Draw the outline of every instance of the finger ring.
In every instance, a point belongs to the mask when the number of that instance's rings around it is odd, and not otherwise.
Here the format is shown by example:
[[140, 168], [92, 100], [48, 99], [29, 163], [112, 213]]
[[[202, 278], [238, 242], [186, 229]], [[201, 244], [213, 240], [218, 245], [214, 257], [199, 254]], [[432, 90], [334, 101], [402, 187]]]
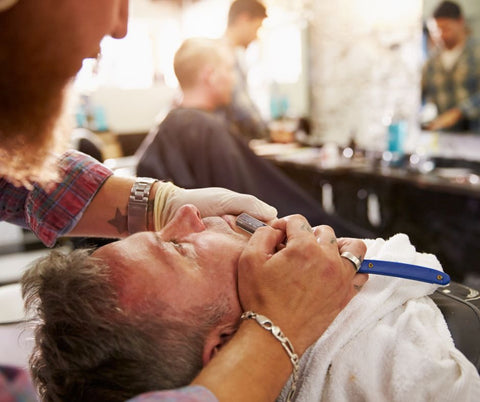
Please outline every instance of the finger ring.
[[341, 254], [341, 257], [348, 259], [353, 265], [357, 273], [360, 268], [361, 264], [361, 262], [356, 256], [351, 253], [347, 251]]

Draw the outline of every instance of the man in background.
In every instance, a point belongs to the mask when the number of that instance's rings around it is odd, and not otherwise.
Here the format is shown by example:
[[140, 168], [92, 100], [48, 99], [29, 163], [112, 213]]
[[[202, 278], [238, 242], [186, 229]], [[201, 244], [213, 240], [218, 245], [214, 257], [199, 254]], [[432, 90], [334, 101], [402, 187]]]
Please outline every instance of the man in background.
[[334, 215], [327, 214], [320, 203], [273, 164], [255, 154], [251, 149], [236, 125], [215, 113], [220, 107], [231, 105], [234, 77], [233, 66], [234, 62], [227, 46], [219, 44], [216, 40], [204, 38], [189, 38], [183, 42], [174, 57], [174, 70], [182, 89], [183, 97], [180, 106], [170, 111], [157, 128], [152, 130], [141, 149], [137, 169], [137, 175], [169, 180], [185, 188], [221, 187], [256, 196], [278, 209], [279, 217], [298, 213], [306, 217], [312, 225], [326, 224], [332, 226], [339, 235], [355, 237], [371, 237], [370, 233]]
[[264, 20], [267, 16], [266, 8], [262, 3], [256, 0], [235, 0], [230, 6], [226, 31], [223, 38], [230, 48], [235, 58], [235, 85], [232, 102], [226, 107], [224, 111], [226, 118], [233, 122], [238, 126], [240, 133], [248, 139], [261, 138], [268, 138], [269, 133], [268, 128], [260, 113], [258, 108], [250, 96], [248, 88], [248, 78], [245, 64], [244, 55], [246, 49], [253, 41], [257, 39], [257, 34]]
[[438, 111], [438, 116], [426, 126], [427, 129], [434, 130], [444, 129], [451, 131], [480, 131], [480, 47], [469, 34], [462, 11], [459, 5], [450, 1], [443, 1], [435, 10], [429, 27], [432, 38], [438, 47], [424, 66], [422, 81], [422, 97], [424, 101], [433, 103]]

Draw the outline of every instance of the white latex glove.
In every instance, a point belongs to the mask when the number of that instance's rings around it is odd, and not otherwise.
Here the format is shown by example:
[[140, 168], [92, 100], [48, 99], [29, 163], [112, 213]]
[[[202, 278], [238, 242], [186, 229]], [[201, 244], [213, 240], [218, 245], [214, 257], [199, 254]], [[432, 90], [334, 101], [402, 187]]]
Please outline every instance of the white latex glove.
[[202, 217], [229, 214], [237, 215], [243, 212], [246, 212], [260, 220], [267, 221], [274, 219], [277, 215], [277, 210], [273, 207], [265, 203], [252, 195], [242, 194], [226, 189], [217, 187], [213, 187], [197, 189], [184, 189], [176, 186], [169, 182], [161, 182], [156, 194], [154, 208], [155, 226], [155, 230], [160, 230], [168, 221], [172, 219], [178, 208], [186, 204], [193, 204], [198, 208]]

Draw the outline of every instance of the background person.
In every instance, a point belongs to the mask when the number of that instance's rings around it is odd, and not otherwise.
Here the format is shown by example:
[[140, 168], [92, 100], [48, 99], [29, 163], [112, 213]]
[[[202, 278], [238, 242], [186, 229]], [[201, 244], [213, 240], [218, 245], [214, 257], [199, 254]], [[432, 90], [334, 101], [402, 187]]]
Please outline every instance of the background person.
[[232, 102], [217, 112], [223, 115], [237, 126], [241, 135], [248, 139], [256, 139], [269, 138], [269, 130], [257, 106], [250, 96], [248, 85], [248, 72], [245, 63], [245, 50], [253, 41], [257, 39], [257, 33], [267, 15], [266, 7], [259, 0], [234, 0], [231, 5], [228, 14], [227, 27], [223, 39], [229, 47], [234, 59], [235, 83]]
[[157, 128], [152, 129], [144, 143], [140, 148], [137, 175], [172, 181], [185, 188], [213, 187], [223, 187], [238, 192], [251, 194], [265, 201], [276, 208], [280, 216], [284, 216], [298, 213], [306, 217], [312, 225], [326, 224], [332, 226], [338, 235], [354, 237], [370, 237], [368, 232], [335, 216], [327, 214], [322, 208], [321, 204], [311, 196], [273, 164], [256, 155], [250, 148], [248, 143], [231, 122], [214, 114], [219, 107], [230, 105], [232, 100], [233, 80], [233, 60], [227, 48], [221, 45], [215, 40], [203, 38], [191, 38], [184, 41], [176, 53], [174, 59], [174, 69], [182, 90], [183, 97], [180, 106], [170, 111]]
[[450, 1], [444, 1], [438, 5], [433, 14], [433, 19], [429, 26], [433, 40], [439, 45], [437, 51], [433, 53], [424, 66], [422, 78], [422, 98], [427, 102], [432, 102], [437, 108], [439, 115], [425, 127], [430, 130], [447, 129], [451, 131], [480, 131], [480, 46], [469, 35], [462, 11], [459, 5]]
[[[203, 366], [213, 364], [236, 332], [257, 323], [239, 320], [243, 310], [256, 308], [273, 320], [291, 341], [295, 352], [301, 355], [311, 342], [297, 332], [300, 327], [309, 328], [310, 334], [323, 332], [340, 310], [356, 292], [354, 285], [362, 286], [367, 275], [356, 275], [349, 260], [340, 257], [340, 251], [350, 251], [361, 259], [365, 251], [365, 245], [359, 240], [337, 241], [331, 228], [323, 226], [312, 230], [303, 217], [293, 216], [275, 223], [276, 229], [266, 228], [255, 233], [248, 250], [249, 235], [235, 226], [233, 216], [201, 218], [195, 206], [183, 206], [161, 232], [143, 232], [99, 248], [90, 257], [88, 251], [75, 251], [66, 256], [56, 251], [28, 271], [22, 280], [23, 290], [28, 304], [39, 312], [41, 322], [36, 331], [36, 346], [32, 356], [32, 374], [45, 400], [92, 400], [121, 401], [141, 392], [182, 386], [191, 382]], [[284, 275], [295, 284], [290, 291], [271, 282], [271, 276]], [[263, 272], [253, 269], [251, 258], [264, 258], [267, 253], [271, 254]], [[264, 306], [252, 305], [252, 300], [266, 297], [275, 299], [276, 303]], [[312, 303], [317, 314], [305, 321], [301, 311]], [[279, 360], [289, 361], [287, 354], [278, 343]], [[287, 246], [277, 253], [273, 250], [288, 236]], [[298, 277], [298, 270], [304, 270], [311, 284]], [[256, 295], [253, 299], [244, 291], [254, 287]], [[255, 285], [252, 276], [260, 275], [263, 279]], [[271, 334], [261, 328], [273, 343], [277, 342]], [[316, 293], [311, 293], [305, 286], [316, 288]], [[278, 263], [282, 260], [290, 261], [288, 266]], [[256, 364], [255, 359], [249, 362], [253, 369]], [[283, 300], [283, 293], [288, 293], [288, 300]]]

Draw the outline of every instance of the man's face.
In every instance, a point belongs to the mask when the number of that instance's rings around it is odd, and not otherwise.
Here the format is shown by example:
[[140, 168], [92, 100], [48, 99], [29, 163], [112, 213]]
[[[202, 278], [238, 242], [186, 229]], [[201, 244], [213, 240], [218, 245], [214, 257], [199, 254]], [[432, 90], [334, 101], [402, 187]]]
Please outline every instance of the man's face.
[[22, 0], [11, 9], [8, 19], [13, 21], [13, 25], [8, 29], [17, 31], [10, 33], [24, 57], [18, 62], [36, 61], [34, 67], [44, 73], [58, 74], [63, 80], [72, 78], [81, 67], [83, 58], [97, 57], [100, 42], [104, 36], [109, 35], [115, 38], [121, 38], [125, 36], [127, 28], [128, 8], [128, 0], [64, 0], [60, 2], [55, 0]]
[[232, 53], [226, 49], [222, 49], [220, 61], [214, 67], [214, 78], [212, 90], [215, 90], [217, 106], [224, 106], [230, 104], [232, 97], [235, 80], [234, 69], [234, 61]]
[[[97, 57], [100, 41], [107, 34], [119, 39], [126, 34], [128, 13], [128, 0], [41, 0], [21, 0], [12, 7], [0, 14], [0, 175], [22, 182], [22, 175], [28, 176], [25, 180], [31, 180], [28, 175], [37, 179], [50, 176], [49, 171], [54, 170], [50, 165], [43, 166], [46, 156], [53, 151], [60, 151], [57, 145], [64, 141], [53, 139], [59, 117], [62, 112], [65, 88], [81, 67], [83, 58]], [[9, 158], [11, 148], [17, 152]], [[63, 139], [71, 132], [66, 128]]]
[[126, 269], [119, 270], [126, 273], [120, 281], [120, 303], [127, 308], [142, 308], [142, 302], [147, 299], [154, 298], [169, 307], [169, 311], [179, 317], [195, 308], [202, 306], [223, 304], [228, 312], [222, 323], [234, 327], [238, 321], [241, 311], [237, 290], [237, 268], [239, 256], [250, 236], [236, 227], [234, 216], [200, 218], [198, 211], [194, 206], [186, 205], [179, 209], [173, 219], [159, 232], [142, 232], [98, 249], [93, 255], [102, 259], [111, 266], [114, 275], [116, 266], [120, 265]]
[[462, 38], [465, 31], [464, 19], [440, 18], [435, 19], [436, 32], [437, 32], [442, 44], [448, 49], [452, 49], [459, 44]]
[[251, 17], [246, 15], [240, 17], [238, 23], [242, 28], [242, 34], [240, 39], [241, 43], [238, 44], [246, 48], [252, 42], [257, 39], [257, 35], [259, 30], [263, 23], [264, 18], [256, 17]]

